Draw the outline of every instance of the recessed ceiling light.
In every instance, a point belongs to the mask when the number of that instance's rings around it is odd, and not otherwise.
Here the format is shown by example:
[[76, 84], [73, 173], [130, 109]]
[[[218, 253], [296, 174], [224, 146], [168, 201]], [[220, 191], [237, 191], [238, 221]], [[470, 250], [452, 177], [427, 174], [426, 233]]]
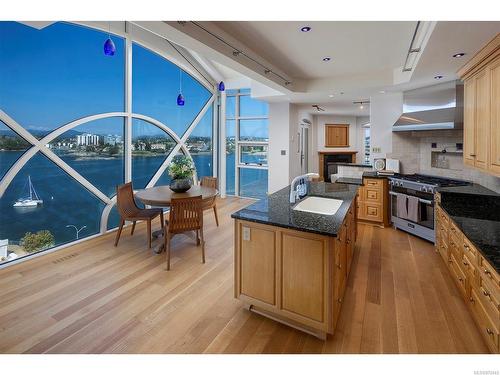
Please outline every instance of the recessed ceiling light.
[[434, 78], [434, 79], [439, 80], [443, 78], [443, 76], [441, 75], [436, 75]]
[[386, 92], [384, 90], [380, 90], [379, 93], [383, 94]]
[[460, 58], [466, 55], [466, 53], [457, 53], [451, 56], [455, 58]]
[[335, 96], [332, 94], [330, 94], [329, 97], [332, 98]]
[[300, 29], [302, 32], [308, 32], [312, 29], [311, 28], [310, 26], [305, 26]]
[[324, 57], [323, 60], [324, 61], [326, 62], [331, 60], [331, 57]]

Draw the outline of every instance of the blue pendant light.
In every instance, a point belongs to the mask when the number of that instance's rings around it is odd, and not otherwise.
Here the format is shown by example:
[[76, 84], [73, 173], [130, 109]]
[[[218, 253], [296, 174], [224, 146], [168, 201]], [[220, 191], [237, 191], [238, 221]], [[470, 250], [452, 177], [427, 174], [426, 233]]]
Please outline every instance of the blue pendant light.
[[111, 38], [110, 33], [110, 23], [108, 23], [108, 39], [105, 41], [104, 46], [104, 54], [108, 56], [113, 56], [115, 53], [116, 52], [116, 48], [114, 43]]
[[221, 92], [225, 91], [225, 86], [223, 81], [221, 81], [218, 86], [218, 90]]
[[115, 54], [116, 50], [115, 44], [114, 43], [110, 37], [108, 37], [104, 44], [104, 54], [108, 56], [112, 56]]
[[182, 93], [179, 93], [178, 97], [177, 98], [177, 105], [180, 106], [184, 106], [185, 102], [184, 95], [183, 97]]
[[182, 94], [182, 69], [179, 69], [179, 93], [177, 97], [177, 105], [180, 106], [184, 106], [185, 104], [185, 99], [183, 95]]

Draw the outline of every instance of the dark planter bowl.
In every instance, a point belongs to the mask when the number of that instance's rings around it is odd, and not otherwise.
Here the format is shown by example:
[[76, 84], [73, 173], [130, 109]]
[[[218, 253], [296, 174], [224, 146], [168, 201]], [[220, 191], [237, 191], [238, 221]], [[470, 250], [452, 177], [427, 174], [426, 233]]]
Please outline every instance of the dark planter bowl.
[[171, 180], [170, 185], [170, 189], [176, 193], [183, 193], [187, 191], [191, 188], [192, 184], [192, 180], [189, 178], [185, 178], [181, 179], [175, 179]]

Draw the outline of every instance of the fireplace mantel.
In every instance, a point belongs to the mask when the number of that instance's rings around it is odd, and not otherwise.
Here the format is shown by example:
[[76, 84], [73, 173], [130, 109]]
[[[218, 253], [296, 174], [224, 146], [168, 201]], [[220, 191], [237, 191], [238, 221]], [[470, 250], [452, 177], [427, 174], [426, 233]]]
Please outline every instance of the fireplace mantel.
[[347, 155], [351, 156], [351, 161], [352, 163], [356, 163], [356, 155], [358, 151], [320, 151], [318, 152], [319, 158], [319, 170], [320, 180], [324, 182], [324, 162], [325, 156], [330, 155]]

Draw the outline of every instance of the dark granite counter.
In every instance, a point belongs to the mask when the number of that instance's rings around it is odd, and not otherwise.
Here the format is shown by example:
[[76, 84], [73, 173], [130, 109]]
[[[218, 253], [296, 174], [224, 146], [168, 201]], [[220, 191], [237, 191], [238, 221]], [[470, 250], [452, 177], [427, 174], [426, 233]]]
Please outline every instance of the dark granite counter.
[[286, 187], [255, 203], [243, 209], [232, 214], [232, 218], [297, 230], [336, 237], [339, 230], [358, 189], [358, 185], [318, 182], [311, 182], [308, 196], [315, 196], [329, 198], [340, 199], [344, 201], [338, 211], [333, 215], [323, 215], [300, 211], [294, 211], [293, 208], [299, 201], [294, 204], [289, 204], [289, 197], [290, 187]]
[[379, 175], [378, 176], [377, 171], [367, 171], [363, 173], [362, 177], [365, 178], [374, 178], [385, 179], [392, 176], [383, 175]]
[[342, 184], [346, 184], [357, 185], [361, 186], [363, 183], [361, 178], [340, 177], [339, 177], [336, 181], [335, 179], [335, 183]]
[[470, 186], [447, 188], [440, 188], [439, 191], [441, 195], [441, 206], [469, 240], [474, 244], [488, 262], [500, 273], [500, 195], [479, 185], [475, 184]]
[[357, 167], [370, 168], [372, 168], [372, 165], [366, 164], [347, 163], [344, 162], [336, 162], [332, 164], [335, 164], [339, 166]]

